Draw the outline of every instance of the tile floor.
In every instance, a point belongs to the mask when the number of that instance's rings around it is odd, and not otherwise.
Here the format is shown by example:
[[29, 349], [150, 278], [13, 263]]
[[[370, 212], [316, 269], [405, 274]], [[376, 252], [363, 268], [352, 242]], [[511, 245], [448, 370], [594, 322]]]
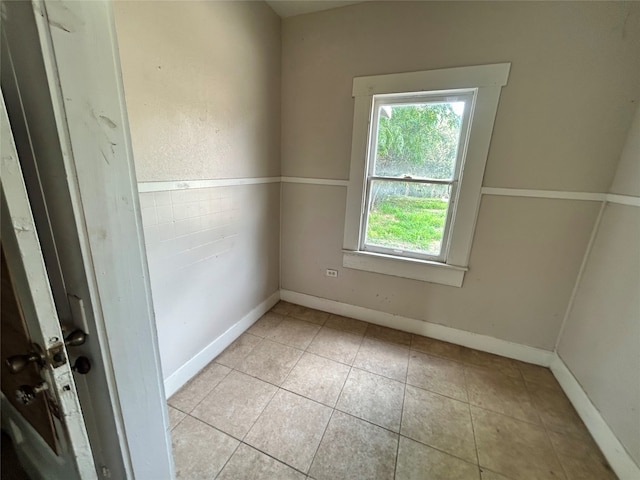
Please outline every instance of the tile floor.
[[181, 390], [168, 400], [176, 471], [179, 479], [303, 479], [326, 480], [353, 479], [421, 479], [526, 480], [530, 479], [603, 480], [616, 478], [548, 369], [347, 318], [280, 302]]

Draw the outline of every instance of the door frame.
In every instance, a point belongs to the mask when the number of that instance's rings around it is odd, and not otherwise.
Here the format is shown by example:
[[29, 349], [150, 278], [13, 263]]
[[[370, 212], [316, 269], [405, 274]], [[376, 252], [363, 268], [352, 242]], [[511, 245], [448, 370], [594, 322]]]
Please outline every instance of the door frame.
[[[141, 219], [139, 202], [114, 22], [110, 1], [106, 0], [88, 2], [32, 0], [32, 4], [68, 181], [68, 192], [76, 220], [78, 238], [86, 274], [101, 356], [94, 359], [106, 373], [105, 391], [110, 397], [114, 417], [127, 477], [142, 479], [173, 479], [173, 466], [166, 405]], [[107, 465], [97, 466], [105, 478], [111, 476]], [[85, 411], [94, 405], [82, 405]]]

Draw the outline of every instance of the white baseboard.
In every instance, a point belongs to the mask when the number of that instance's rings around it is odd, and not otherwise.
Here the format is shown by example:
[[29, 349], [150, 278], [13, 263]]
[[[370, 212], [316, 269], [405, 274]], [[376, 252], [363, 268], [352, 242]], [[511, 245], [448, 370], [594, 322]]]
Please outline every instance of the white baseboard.
[[276, 291], [252, 310], [246, 315], [187, 362], [176, 371], [164, 380], [165, 393], [167, 398], [171, 396], [177, 391], [207, 365], [263, 315], [273, 307], [280, 300], [280, 292]]
[[617, 476], [622, 480], [635, 480], [640, 479], [640, 467], [637, 465], [613, 432], [572, 373], [561, 358], [555, 353], [551, 363], [551, 370], [587, 428]]
[[549, 366], [553, 356], [553, 352], [519, 344], [487, 336], [410, 318], [326, 299], [296, 292], [287, 290], [280, 290], [280, 298], [286, 301], [340, 315], [362, 320], [379, 325], [393, 328], [408, 332], [426, 336], [483, 351], [543, 366]]

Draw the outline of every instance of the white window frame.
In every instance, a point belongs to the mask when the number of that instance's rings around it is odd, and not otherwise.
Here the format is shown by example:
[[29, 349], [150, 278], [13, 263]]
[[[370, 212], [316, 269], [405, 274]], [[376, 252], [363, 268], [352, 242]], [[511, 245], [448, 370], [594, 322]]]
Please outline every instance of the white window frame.
[[[347, 195], [343, 249], [343, 267], [461, 287], [468, 264], [480, 201], [482, 182], [501, 90], [507, 83], [510, 69], [510, 63], [496, 64], [354, 78], [352, 95], [355, 99], [350, 174]], [[449, 237], [442, 256], [434, 259], [408, 257], [364, 250], [363, 246], [367, 208], [368, 152], [372, 147], [377, 132], [373, 132], [374, 96], [389, 94], [418, 94], [422, 92], [445, 93], [466, 90], [473, 92], [466, 145], [462, 159], [457, 163], [461, 166], [455, 199], [450, 208]]]
[[[366, 160], [365, 199], [361, 222], [360, 251], [371, 252], [403, 257], [434, 261], [444, 263], [447, 257], [452, 219], [457, 201], [458, 186], [464, 160], [469, 129], [475, 95], [475, 89], [464, 89], [452, 91], [424, 92], [416, 92], [397, 94], [373, 95], [371, 118], [369, 125], [369, 141]], [[425, 179], [417, 178], [397, 178], [375, 175], [375, 165], [377, 152], [380, 106], [425, 103], [451, 102], [458, 101], [464, 102], [465, 108], [463, 113], [453, 176], [450, 180]], [[451, 186], [449, 204], [447, 208], [445, 225], [442, 238], [441, 249], [438, 255], [431, 255], [425, 252], [419, 252], [375, 245], [366, 243], [366, 236], [370, 206], [371, 183], [376, 180], [406, 182], [429, 184], [447, 184]]]

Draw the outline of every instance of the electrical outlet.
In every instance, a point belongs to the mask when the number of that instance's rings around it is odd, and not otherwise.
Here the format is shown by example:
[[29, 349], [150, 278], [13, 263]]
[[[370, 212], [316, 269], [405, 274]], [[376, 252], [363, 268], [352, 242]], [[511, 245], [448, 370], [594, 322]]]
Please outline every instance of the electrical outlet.
[[334, 278], [338, 276], [338, 271], [333, 269], [327, 269], [326, 272], [326, 276], [329, 277], [334, 277]]

